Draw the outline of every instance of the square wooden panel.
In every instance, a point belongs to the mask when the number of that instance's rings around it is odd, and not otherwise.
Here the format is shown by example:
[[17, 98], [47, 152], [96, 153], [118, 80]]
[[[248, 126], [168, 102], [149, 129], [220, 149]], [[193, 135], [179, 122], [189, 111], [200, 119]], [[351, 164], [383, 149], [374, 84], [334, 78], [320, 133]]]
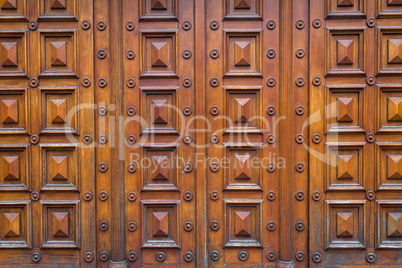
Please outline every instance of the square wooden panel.
[[14, 200], [12, 201], [0, 201], [0, 248], [32, 248], [32, 236], [31, 213], [31, 209], [30, 200]]
[[41, 200], [40, 202], [42, 206], [42, 219], [41, 242], [41, 248], [80, 248], [80, 219], [79, 200]]
[[25, 0], [0, 0], [0, 20], [15, 21], [27, 21], [27, 1]]
[[376, 110], [376, 120], [378, 132], [398, 132], [402, 131], [402, 87], [395, 85], [377, 85], [376, 88], [377, 97], [376, 98], [376, 104], [378, 108]]
[[376, 186], [377, 190], [402, 190], [402, 143], [390, 143], [378, 142], [376, 146], [376, 169], [377, 173]]
[[79, 61], [77, 57], [77, 49], [76, 30], [40, 30], [40, 37], [41, 41], [40, 48], [41, 51], [40, 56], [40, 70], [41, 72], [39, 76], [62, 77], [77, 77], [77, 66]]
[[375, 212], [377, 222], [376, 227], [376, 248], [381, 248], [402, 249], [402, 200], [376, 200], [376, 214]]
[[377, 44], [377, 56], [376, 58], [377, 74], [402, 74], [402, 28], [393, 26], [391, 27], [377, 27], [376, 30], [378, 43]]
[[141, 201], [143, 208], [143, 219], [142, 230], [143, 234], [142, 241], [142, 248], [180, 248], [180, 238], [179, 225], [180, 213], [178, 208], [180, 201], [178, 200], [154, 201]]
[[8, 87], [6, 88], [0, 88], [0, 134], [8, 134], [27, 133], [29, 128], [28, 122], [29, 122], [29, 90], [26, 88], [12, 88]]
[[30, 164], [29, 144], [8, 144], [6, 145], [0, 145], [0, 191], [25, 191], [30, 190], [30, 170], [29, 166]]
[[40, 15], [38, 19], [40, 21], [46, 20], [55, 21], [78, 21], [78, 4], [79, 0], [40, 0]]
[[330, 85], [326, 87], [326, 132], [364, 132], [364, 122], [365, 118], [364, 113], [364, 92], [366, 85]]
[[226, 207], [226, 212], [225, 216], [226, 220], [225, 232], [226, 240], [225, 247], [262, 247], [261, 242], [261, 218], [262, 200], [224, 200]]
[[177, 20], [178, 12], [178, 7], [177, 0], [139, 0], [141, 16], [140, 20]]
[[366, 71], [365, 67], [366, 63], [365, 53], [366, 49], [366, 28], [358, 27], [351, 27], [347, 28], [341, 27], [328, 27], [326, 30], [326, 75], [328, 76], [332, 75], [353, 76], [358, 75], [365, 76]]
[[78, 87], [39, 87], [41, 94], [41, 104], [40, 108], [41, 114], [41, 133], [79, 133], [78, 124], [80, 110], [78, 108], [79, 102]]
[[261, 124], [261, 107], [260, 92], [263, 87], [248, 87], [239, 86], [235, 87], [224, 87], [226, 94], [225, 93], [224, 107], [227, 116], [226, 125], [226, 132], [260, 132]]
[[143, 166], [142, 170], [142, 174], [143, 180], [142, 190], [171, 190], [175, 191], [178, 190], [178, 183], [179, 179], [178, 168], [178, 160], [177, 145], [167, 144], [169, 145], [143, 145], [143, 154], [141, 164]]
[[366, 236], [366, 208], [365, 206], [366, 200], [326, 200], [326, 219], [327, 223], [326, 242], [326, 248], [365, 248], [366, 242], [365, 240]]
[[254, 146], [226, 146], [226, 157], [228, 160], [228, 164], [225, 169], [225, 174], [226, 190], [262, 190], [260, 180], [261, 176], [260, 171], [260, 167], [261, 163], [259, 162], [260, 158], [260, 145]]
[[400, 0], [376, 0], [377, 4], [376, 9], [377, 18], [392, 18], [401, 17], [402, 15], [402, 1]]
[[258, 0], [224, 0], [226, 13], [225, 19], [261, 19], [262, 3], [264, 1]]
[[141, 47], [142, 49], [141, 58], [142, 64], [141, 77], [177, 77], [177, 56], [176, 31], [141, 31], [142, 35], [142, 43]]
[[327, 149], [326, 158], [327, 165], [326, 186], [327, 190], [365, 190], [365, 173], [364, 169], [365, 163], [365, 142], [361, 143], [344, 143], [340, 144], [336, 143], [327, 143]]
[[12, 77], [19, 76], [27, 77], [27, 45], [26, 30], [19, 30], [17, 31], [0, 31], [0, 76], [8, 77]]
[[326, 0], [326, 14], [327, 18], [365, 18], [366, 16], [366, 0]]
[[78, 152], [78, 144], [40, 144], [41, 150], [41, 180], [42, 190], [54, 190], [61, 191], [65, 190], [78, 191], [80, 188], [80, 163], [79, 159], [80, 155]]
[[225, 67], [226, 72], [225, 76], [240, 76], [245, 77], [252, 76], [263, 77], [260, 73], [261, 68], [260, 63], [261, 54], [260, 31], [256, 32], [244, 31], [245, 30], [228, 31], [224, 30], [225, 36], [224, 42], [225, 52], [224, 58], [225, 60]]
[[176, 92], [178, 88], [174, 87], [163, 88], [159, 87], [141, 87], [141, 109], [143, 117], [146, 121], [142, 125], [142, 134], [178, 134], [179, 111], [177, 109], [178, 97]]

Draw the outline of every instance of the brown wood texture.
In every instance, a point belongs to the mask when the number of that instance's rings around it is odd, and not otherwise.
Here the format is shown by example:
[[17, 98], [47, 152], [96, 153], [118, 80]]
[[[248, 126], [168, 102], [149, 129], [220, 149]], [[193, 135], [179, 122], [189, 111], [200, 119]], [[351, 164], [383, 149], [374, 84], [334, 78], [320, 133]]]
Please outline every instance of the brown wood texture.
[[15, 267], [261, 267], [401, 267], [402, 260], [402, 0], [50, 0], [0, 0], [0, 266]]

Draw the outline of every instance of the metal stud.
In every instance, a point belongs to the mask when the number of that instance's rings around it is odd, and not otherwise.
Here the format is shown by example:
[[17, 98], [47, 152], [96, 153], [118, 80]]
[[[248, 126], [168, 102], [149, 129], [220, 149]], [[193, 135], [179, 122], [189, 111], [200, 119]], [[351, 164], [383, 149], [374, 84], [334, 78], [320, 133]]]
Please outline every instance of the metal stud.
[[99, 224], [99, 229], [102, 231], [107, 231], [109, 227], [109, 225], [107, 221], [101, 221]]
[[93, 196], [92, 192], [90, 191], [86, 191], [83, 196], [83, 198], [85, 201], [89, 201], [92, 200]]
[[312, 194], [312, 196], [313, 200], [318, 201], [321, 199], [321, 192], [319, 191], [314, 191]]
[[219, 23], [218, 22], [214, 20], [215, 21], [211, 21], [210, 26], [211, 29], [213, 30], [217, 30], [219, 27]]
[[155, 254], [155, 258], [158, 262], [162, 262], [165, 261], [167, 255], [165, 254], [167, 253], [162, 252], [158, 252]]
[[128, 199], [130, 202], [134, 202], [137, 198], [137, 195], [135, 191], [130, 191], [128, 194]]
[[274, 251], [269, 251], [267, 254], [267, 259], [270, 261], [274, 261], [276, 258], [276, 252]]
[[130, 221], [127, 226], [128, 230], [131, 232], [133, 232], [137, 230], [137, 223], [134, 221]]
[[266, 27], [270, 30], [271, 30], [275, 29], [276, 25], [275, 21], [274, 20], [270, 20], [266, 23]]
[[314, 19], [312, 22], [313, 27], [318, 29], [319, 28], [321, 27], [322, 23], [320, 19]]
[[133, 31], [135, 28], [135, 23], [132, 21], [128, 21], [126, 24], [126, 29], [129, 31]]
[[131, 262], [135, 262], [137, 260], [138, 256], [136, 252], [134, 251], [129, 251], [127, 255], [128, 260]]
[[272, 191], [268, 191], [267, 194], [267, 198], [269, 201], [273, 201], [274, 200], [276, 196], [275, 192], [271, 190]]
[[244, 251], [240, 251], [238, 254], [238, 259], [241, 261], [246, 261], [249, 257], [249, 256], [248, 252], [243, 250]]
[[91, 26], [91, 22], [88, 20], [83, 20], [81, 24], [82, 29], [84, 30], [88, 30]]
[[190, 49], [187, 49], [183, 50], [183, 51], [182, 55], [184, 59], [188, 59], [191, 58], [192, 54], [191, 50]]

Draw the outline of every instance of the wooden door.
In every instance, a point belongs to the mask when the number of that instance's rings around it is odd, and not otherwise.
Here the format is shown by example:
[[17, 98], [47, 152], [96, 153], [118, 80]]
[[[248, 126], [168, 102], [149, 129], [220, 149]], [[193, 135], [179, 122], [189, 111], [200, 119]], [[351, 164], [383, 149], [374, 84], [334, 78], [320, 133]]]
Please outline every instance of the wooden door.
[[379, 267], [390, 265], [401, 265], [400, 261], [402, 236], [401, 163], [402, 148], [401, 139], [402, 122], [400, 104], [402, 98], [401, 77], [401, 53], [402, 31], [400, 18], [402, 9], [401, 1], [384, 0], [374, 1], [360, 1], [311, 1], [310, 8], [311, 29], [310, 34], [310, 50], [317, 52], [310, 55], [310, 120], [316, 123], [310, 124], [310, 134], [312, 138], [310, 160], [310, 167], [315, 167], [310, 177], [310, 253], [312, 258], [311, 267], [321, 267], [325, 265], [373, 265]]
[[0, 106], [0, 144], [0, 264], [6, 267], [37, 264], [48, 266], [56, 264], [74, 266], [93, 261], [96, 253], [95, 222], [91, 221], [95, 216], [94, 154], [93, 139], [94, 132], [93, 107], [80, 104], [93, 104], [92, 24], [90, 20], [92, 15], [92, 2], [87, 0], [57, 1], [0, 1]]
[[[123, 1], [122, 11], [125, 27], [121, 44], [123, 67], [121, 71], [123, 92], [121, 102], [125, 126], [122, 138], [126, 140], [123, 153], [125, 185], [124, 189], [125, 201], [125, 226], [129, 226], [124, 241], [126, 250], [124, 254], [133, 266], [152, 267], [159, 265], [167, 265], [171, 267], [193, 267], [197, 261], [202, 262], [197, 257], [197, 250], [201, 250], [202, 246], [197, 247], [197, 233], [201, 234], [203, 227], [197, 225], [197, 205], [202, 188], [200, 184], [204, 179], [197, 170], [196, 151], [197, 134], [191, 131], [199, 126], [193, 118], [201, 112], [196, 104], [196, 67], [197, 57], [195, 39], [196, 26], [194, 1]], [[202, 210], [204, 206], [200, 202], [198, 209]], [[129, 54], [135, 51], [135, 57]]]
[[[307, 57], [298, 58], [294, 51], [291, 39], [299, 37], [298, 44], [302, 49], [307, 50], [307, 30], [304, 26], [308, 10], [303, 0], [293, 6], [291, 1], [238, 1], [230, 0], [218, 2], [208, 1], [206, 5], [206, 40], [206, 67], [205, 78], [206, 104], [205, 115], [211, 127], [206, 134], [207, 154], [206, 176], [207, 180], [206, 193], [207, 252], [208, 264], [213, 267], [252, 267], [263, 267], [290, 262], [295, 265], [293, 252], [298, 251], [302, 257], [298, 258], [297, 264], [301, 267], [307, 266], [308, 261], [305, 257], [307, 250], [307, 202], [304, 197], [307, 187], [307, 155], [302, 145], [307, 131], [303, 132], [300, 127], [307, 118], [307, 113], [297, 117], [293, 105], [306, 106], [307, 85], [290, 82], [294, 76], [306, 76]], [[300, 25], [293, 23], [293, 15], [300, 20]], [[292, 69], [292, 62], [301, 64]], [[296, 221], [300, 227], [297, 232], [295, 228]]]
[[0, 266], [10, 266], [127, 267], [250, 267], [401, 266], [402, 230], [402, 107], [401, 71], [402, 67], [402, 2], [397, 0], [110, 0], [0, 0]]

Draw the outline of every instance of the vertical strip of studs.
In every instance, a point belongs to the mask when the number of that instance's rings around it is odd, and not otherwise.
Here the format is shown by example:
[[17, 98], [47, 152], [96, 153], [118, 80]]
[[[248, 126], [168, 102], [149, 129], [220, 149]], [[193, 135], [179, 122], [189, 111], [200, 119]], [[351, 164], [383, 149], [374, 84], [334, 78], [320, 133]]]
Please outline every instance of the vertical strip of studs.
[[[134, 195], [138, 195], [141, 189], [142, 171], [141, 163], [138, 158], [141, 156], [140, 137], [140, 124], [135, 119], [141, 115], [140, 90], [140, 78], [141, 38], [139, 18], [139, 12], [133, 12], [133, 10], [138, 10], [140, 5], [139, 1], [123, 0], [123, 32], [122, 36], [123, 40], [123, 54], [124, 94], [124, 102], [121, 104], [125, 110], [124, 119], [125, 117], [125, 135], [126, 139], [125, 146], [125, 166], [127, 167], [125, 175], [125, 182], [126, 186], [124, 196], [121, 196], [126, 203], [125, 210], [125, 217], [126, 231], [125, 240], [126, 254], [128, 257], [128, 261], [136, 267], [140, 266], [142, 261], [141, 246], [141, 224], [143, 224], [141, 217], [141, 203], [138, 198], [133, 198]], [[125, 55], [127, 51], [133, 51], [136, 55], [133, 59], [129, 59]], [[137, 166], [135, 170], [128, 170], [133, 163]], [[133, 228], [135, 222], [137, 227]]]
[[[279, 1], [273, 0], [262, 1], [263, 14], [262, 49], [261, 59], [262, 67], [263, 83], [264, 87], [261, 93], [262, 105], [262, 115], [266, 120], [268, 126], [264, 126], [261, 130], [264, 138], [271, 134], [278, 138], [279, 132], [276, 121], [277, 122], [280, 116], [279, 109], [279, 90], [280, 86], [279, 73], [280, 46], [279, 39], [280, 28], [279, 21]], [[267, 167], [260, 167], [262, 170], [261, 174], [262, 178], [261, 183], [264, 191], [262, 221], [262, 240], [265, 246], [268, 242], [271, 247], [264, 247], [263, 252], [263, 261], [264, 265], [272, 265], [274, 260], [271, 261], [272, 256], [272, 252], [279, 252], [279, 232], [275, 224], [279, 222], [279, 215], [278, 200], [270, 196], [278, 192], [278, 169], [281, 165], [278, 155], [278, 143], [269, 144], [265, 141], [266, 145], [261, 148], [262, 152], [261, 157], [268, 160], [263, 163]], [[276, 85], [271, 87], [266, 83], [272, 77], [277, 81]], [[270, 27], [270, 23], [278, 24], [275, 28]]]
[[[79, 44], [78, 51], [80, 56], [79, 61], [80, 75], [90, 77], [90, 79], [94, 79], [94, 32], [96, 31], [93, 26], [94, 25], [93, 16], [93, 1], [89, 0], [77, 2], [79, 13], [78, 31], [79, 35]], [[95, 162], [95, 149], [93, 137], [95, 136], [94, 117], [95, 109], [82, 109], [80, 118], [84, 118], [85, 122], [80, 122], [81, 142], [81, 154], [88, 156], [80, 158], [82, 167], [94, 166]], [[81, 202], [81, 219], [94, 219], [96, 216], [95, 206], [96, 202], [96, 198], [94, 198], [96, 188], [94, 179], [96, 171], [90, 168], [81, 168], [81, 179], [82, 199], [86, 200]], [[87, 252], [96, 253], [96, 222], [89, 220], [81, 221], [81, 230], [85, 230], [86, 234], [81, 236], [82, 241], [81, 256], [81, 263], [90, 266], [95, 264], [85, 262], [85, 255]], [[80, 103], [86, 104], [90, 104], [94, 103], [94, 83], [88, 89], [80, 84], [79, 87]]]
[[[110, 83], [102, 88], [99, 84], [101, 77], [110, 82], [110, 49], [109, 42], [110, 38], [109, 31], [109, 1], [105, 0], [98, 0], [94, 2], [94, 20], [93, 24], [95, 45], [94, 43], [94, 54], [95, 75], [92, 80], [95, 93], [95, 131], [94, 140], [96, 143], [96, 191], [94, 195], [97, 203], [96, 212], [97, 251], [100, 252], [111, 252], [111, 234], [110, 230], [104, 231], [99, 230], [100, 222], [104, 221], [111, 222], [111, 205], [110, 200], [111, 188], [110, 179], [111, 179], [109, 167], [111, 158], [110, 151], [110, 146], [114, 146], [114, 135], [112, 135], [114, 118], [113, 113], [116, 107], [110, 103]], [[96, 263], [104, 263], [97, 252], [92, 252]]]
[[[40, 72], [40, 57], [41, 53], [40, 38], [40, 29], [33, 30], [28, 23], [26, 29], [26, 36], [28, 44], [27, 48], [30, 49], [25, 53], [29, 53], [29, 69], [28, 67], [29, 80], [27, 83], [29, 87], [27, 93], [29, 92], [30, 102], [38, 105], [41, 103], [40, 82], [39, 76]], [[30, 121], [31, 125], [29, 126], [30, 134], [30, 146], [31, 161], [30, 165], [31, 169], [31, 178], [40, 178], [41, 166], [40, 156], [41, 152], [40, 144], [41, 142], [40, 137], [41, 125], [37, 122], [41, 122], [41, 118], [40, 111], [35, 111], [30, 108]], [[40, 196], [41, 183], [39, 179], [31, 179], [31, 188], [32, 222], [40, 222], [41, 220], [42, 210], [40, 200], [39, 202]], [[40, 229], [41, 225], [37, 224], [32, 224], [32, 246], [35, 251], [41, 247], [40, 243], [41, 239], [40, 235], [41, 231]], [[30, 4], [29, 15], [29, 19], [34, 21], [38, 19], [39, 12], [39, 3]], [[32, 260], [36, 262], [41, 261], [41, 253], [33, 252], [31, 256]]]
[[[195, 6], [194, 1], [186, 2], [177, 1], [180, 12], [178, 13], [179, 19], [177, 46], [178, 53], [177, 60], [178, 67], [180, 71], [179, 90], [179, 101], [178, 108], [185, 115], [180, 117], [186, 127], [192, 125], [188, 122], [194, 121], [196, 100], [195, 95], [195, 72], [201, 72], [194, 64], [194, 48], [195, 40], [205, 40], [202, 38], [195, 38]], [[193, 132], [189, 133], [189, 129], [185, 128], [180, 137], [180, 145], [178, 149], [178, 154], [185, 161], [181, 161], [178, 168], [181, 173], [180, 187], [181, 191], [180, 200], [181, 198], [181, 212], [182, 218], [179, 226], [188, 221], [194, 224], [196, 221], [196, 215], [192, 212], [197, 210], [195, 206], [195, 198], [194, 194], [196, 190], [195, 169], [197, 164], [195, 161], [195, 148], [192, 141], [189, 143], [184, 140], [186, 134], [192, 139]], [[194, 263], [192, 260], [196, 254], [191, 257], [189, 252], [197, 252], [196, 231], [198, 230], [194, 227], [192, 230], [183, 232], [181, 237], [182, 241], [182, 248], [180, 252], [180, 259], [185, 261], [181, 261], [181, 267], [194, 267]]]
[[[222, 144], [223, 137], [221, 133], [214, 133], [223, 128], [223, 120], [215, 120], [220, 116], [226, 115], [224, 108], [224, 93], [222, 89], [223, 80], [222, 82], [224, 63], [224, 55], [223, 38], [224, 34], [222, 17], [224, 13], [223, 9], [224, 1], [214, 2], [216, 1], [206, 1], [206, 19], [205, 23], [206, 27], [206, 36], [205, 40], [206, 44], [206, 71], [205, 84], [207, 101], [205, 114], [212, 127], [209, 135], [217, 134], [219, 142], [213, 145], [210, 136], [207, 140], [208, 144], [208, 154], [213, 160], [206, 164], [207, 170], [207, 192], [209, 197], [207, 203], [207, 224], [208, 258], [208, 263], [215, 266], [223, 266], [224, 260], [222, 251], [225, 237], [222, 228], [218, 231], [212, 231], [210, 227], [210, 223], [217, 220], [221, 221], [223, 218], [224, 205], [222, 189], [224, 188], [223, 169], [219, 169], [219, 165], [216, 161], [220, 159], [224, 156], [224, 151]], [[219, 191], [220, 198], [216, 200], [211, 199], [211, 191]]]
[[[366, 61], [367, 64], [366, 69], [366, 79], [367, 85], [363, 91], [363, 113], [368, 116], [363, 117], [363, 127], [366, 131], [366, 140], [363, 164], [364, 173], [366, 178], [365, 185], [367, 191], [366, 198], [368, 199], [366, 210], [372, 212], [367, 215], [366, 224], [363, 228], [367, 228], [366, 245], [368, 249], [375, 249], [375, 236], [376, 220], [379, 215], [375, 213], [376, 209], [375, 204], [376, 206], [376, 192], [375, 194], [376, 186], [375, 176], [376, 169], [379, 164], [376, 160], [376, 146], [378, 146], [375, 141], [377, 133], [376, 124], [376, 120], [371, 120], [371, 118], [378, 118], [376, 114], [384, 111], [375, 111], [380, 108], [376, 104], [376, 98], [378, 89], [377, 84], [381, 82], [381, 78], [377, 77], [376, 65], [376, 60], [370, 60], [374, 59], [377, 52], [376, 47], [377, 38], [382, 38], [375, 35], [378, 30], [375, 18], [377, 1], [373, 0], [368, 0], [366, 3], [366, 10], [367, 16], [366, 23], [368, 27], [366, 29], [366, 40], [369, 41], [365, 44], [366, 48], [366, 55], [362, 56]], [[374, 83], [369, 83], [369, 77], [374, 77]], [[382, 57], [386, 57], [384, 54]]]
[[[310, 142], [310, 151], [309, 166], [314, 168], [314, 172], [310, 172], [309, 183], [309, 208], [310, 236], [309, 255], [309, 263], [310, 267], [322, 267], [322, 263], [316, 262], [324, 258], [325, 260], [324, 244], [324, 237], [325, 231], [323, 222], [324, 208], [323, 198], [321, 198], [323, 191], [324, 176], [325, 176], [324, 170], [325, 166], [318, 157], [310, 156], [315, 152], [321, 155], [324, 153], [325, 135], [324, 130], [325, 117], [324, 108], [324, 82], [318, 85], [311, 84], [309, 94], [309, 115], [310, 113], [309, 136], [313, 142]], [[309, 55], [310, 62], [309, 69], [310, 70], [309, 79], [309, 83], [313, 83], [314, 77], [324, 77], [324, 50], [325, 46], [324, 39], [325, 28], [324, 24], [324, 5], [325, 1], [317, 0], [310, 0], [310, 18], [309, 22], [310, 32], [310, 40], [315, 40], [310, 42], [309, 51], [315, 51]]]
[[[308, 228], [306, 227], [308, 223], [308, 204], [309, 200], [306, 196], [308, 193], [308, 151], [309, 139], [307, 138], [309, 134], [308, 129], [308, 96], [310, 83], [308, 83], [309, 75], [309, 71], [308, 58], [309, 60], [308, 34], [310, 29], [308, 19], [309, 5], [307, 0], [293, 1], [293, 31], [292, 56], [294, 64], [293, 67], [293, 77], [296, 83], [293, 83], [294, 91], [294, 101], [291, 110], [294, 116], [293, 122], [294, 126], [290, 142], [294, 143], [293, 150], [293, 163], [296, 163], [293, 181], [293, 216], [292, 229], [294, 236], [293, 248], [294, 257], [297, 267], [308, 267], [308, 259], [299, 257], [308, 252]], [[300, 105], [305, 109], [305, 113], [300, 115], [295, 114], [295, 107]], [[299, 79], [303, 83], [298, 84]]]

